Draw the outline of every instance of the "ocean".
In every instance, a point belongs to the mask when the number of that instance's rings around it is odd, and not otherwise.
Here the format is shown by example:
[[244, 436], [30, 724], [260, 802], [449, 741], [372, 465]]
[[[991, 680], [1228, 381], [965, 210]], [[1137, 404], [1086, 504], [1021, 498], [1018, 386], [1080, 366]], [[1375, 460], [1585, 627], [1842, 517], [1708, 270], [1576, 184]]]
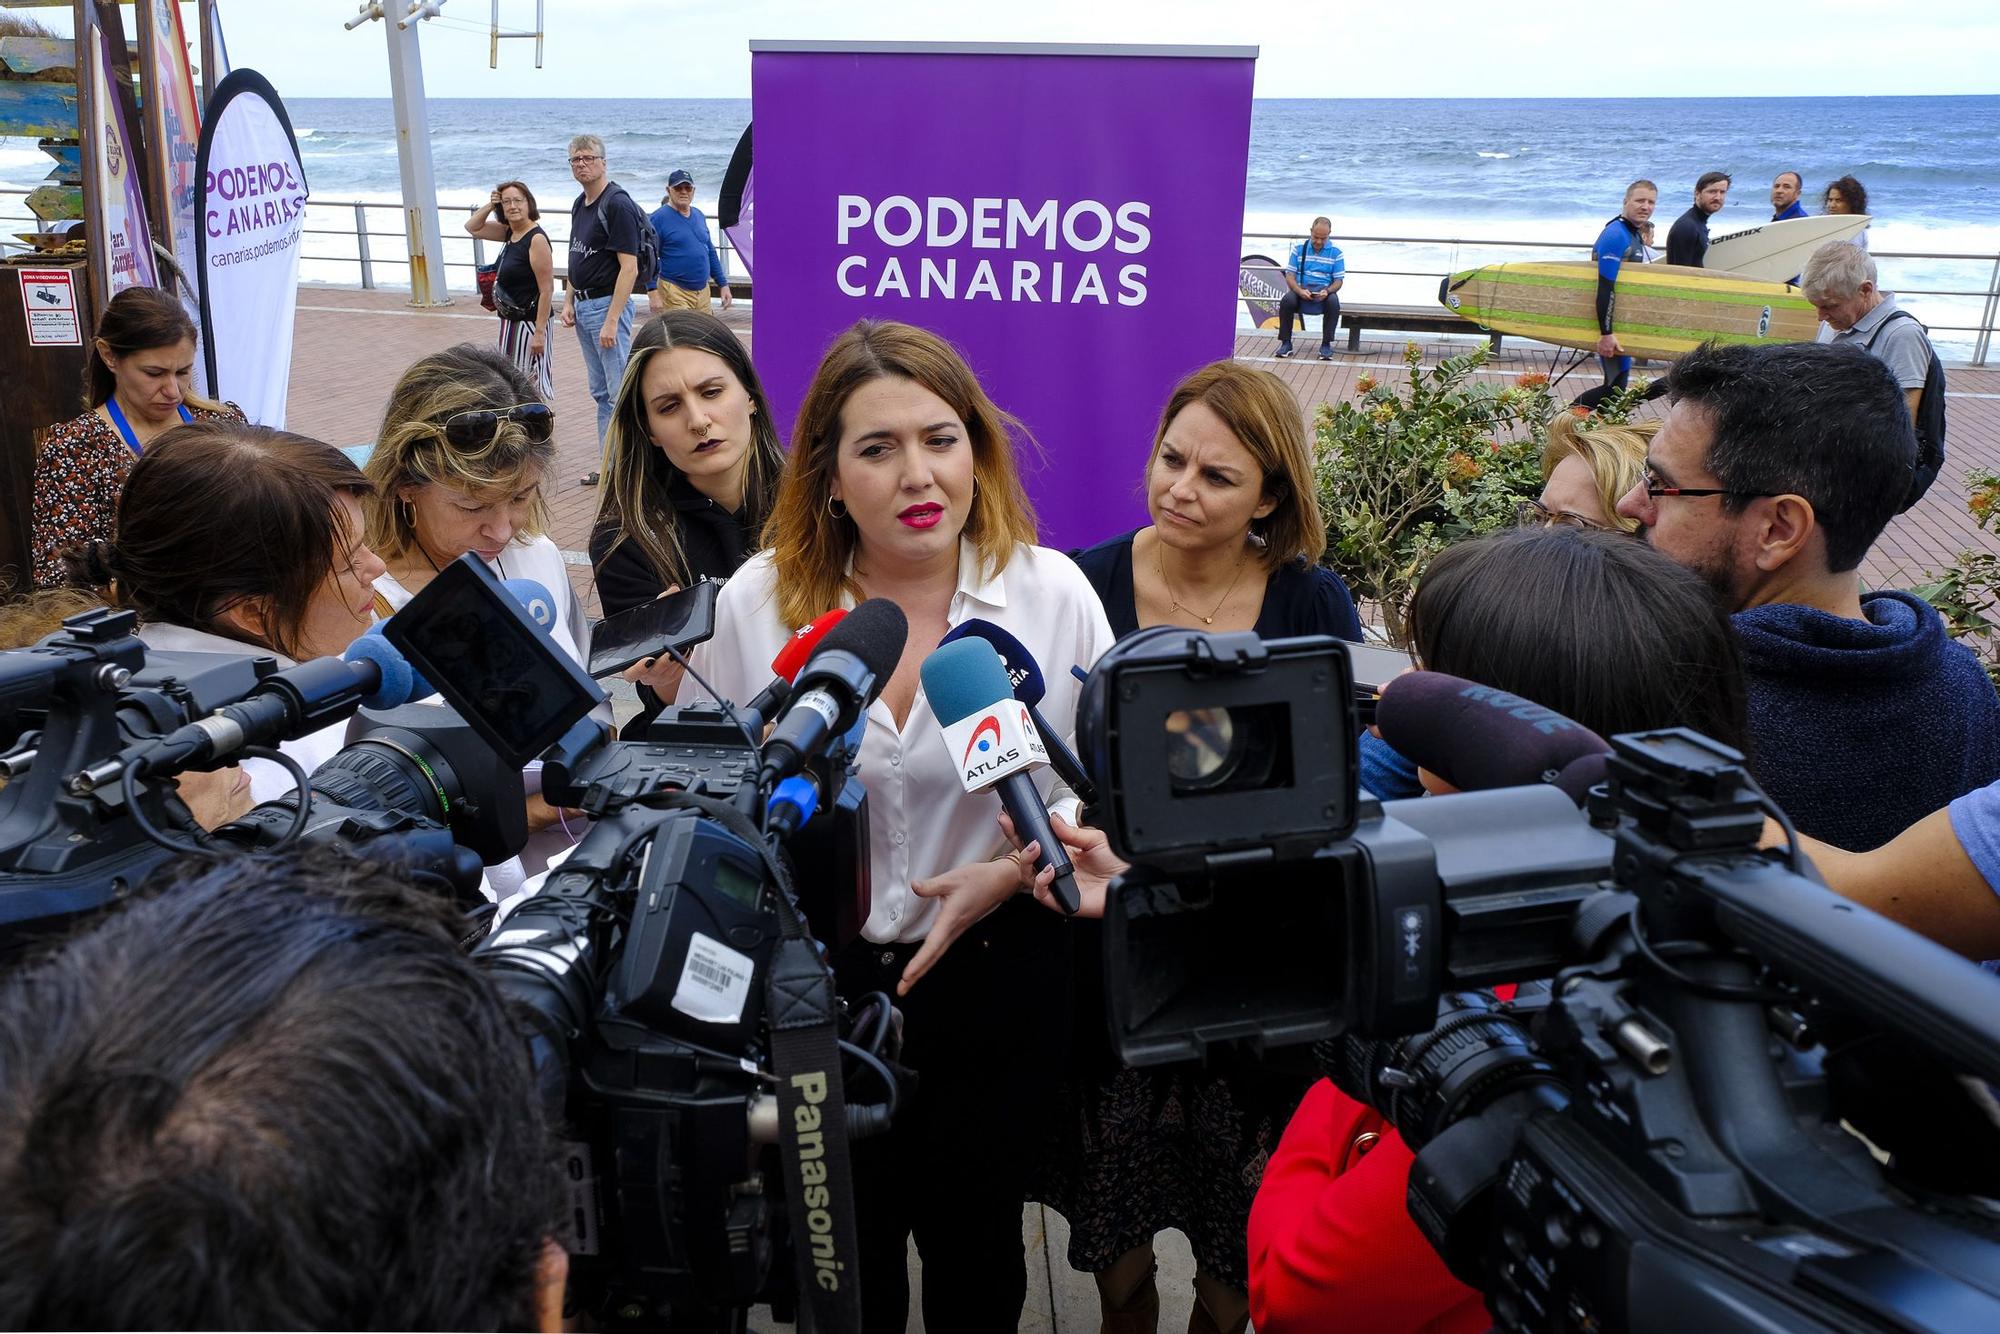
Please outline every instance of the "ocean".
[[[1933, 326], [1976, 324], [2000, 245], [2000, 96], [1686, 99], [1258, 100], [1254, 105], [1243, 218], [1247, 249], [1275, 249], [1260, 233], [1297, 237], [1316, 213], [1329, 215], [1349, 260], [1351, 300], [1421, 302], [1435, 299], [1436, 274], [1488, 262], [1554, 255], [1501, 247], [1505, 241], [1574, 241], [1581, 251], [1618, 210], [1625, 183], [1643, 175], [1661, 184], [1660, 235], [1691, 200], [1692, 180], [1710, 168], [1735, 174], [1730, 200], [1710, 226], [1717, 235], [1769, 219], [1769, 181], [1782, 169], [1802, 172], [1813, 213], [1826, 180], [1851, 173], [1869, 189], [1871, 251], [1978, 255], [1974, 260], [1886, 259], [1883, 281]], [[685, 166], [697, 179], [698, 203], [711, 213], [726, 164], [751, 115], [749, 100], [539, 100], [433, 99], [428, 106], [448, 260], [471, 259], [451, 209], [480, 202], [501, 179], [525, 180], [547, 212], [562, 213], [576, 190], [564, 160], [568, 136], [589, 131], [604, 137], [613, 174], [648, 208], [661, 197], [667, 172]], [[314, 200], [311, 226], [352, 228], [352, 210], [328, 207], [328, 201], [394, 202], [401, 196], [390, 100], [297, 98], [288, 101]], [[303, 271], [310, 280], [357, 282], [357, 266], [315, 256], [353, 255], [352, 242], [312, 235]], [[0, 184], [32, 186], [48, 161], [29, 142], [0, 139]], [[1973, 334], [1940, 328], [1938, 342], [1968, 350]], [[378, 259], [402, 253], [393, 236], [372, 243]], [[376, 230], [400, 231], [394, 214], [375, 213]], [[1349, 238], [1428, 238], [1426, 245]], [[453, 285], [469, 286], [469, 272], [452, 269]], [[1208, 183], [1188, 181], [1173, 187], [1203, 193]], [[399, 267], [384, 267], [382, 282], [400, 280]], [[15, 199], [0, 198], [0, 212], [18, 213]]]

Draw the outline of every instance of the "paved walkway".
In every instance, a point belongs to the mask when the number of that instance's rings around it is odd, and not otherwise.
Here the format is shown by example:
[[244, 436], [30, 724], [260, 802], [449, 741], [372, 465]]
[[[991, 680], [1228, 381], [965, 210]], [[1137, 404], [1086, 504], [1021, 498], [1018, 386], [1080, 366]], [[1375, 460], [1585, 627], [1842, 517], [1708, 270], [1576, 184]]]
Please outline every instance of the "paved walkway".
[[[465, 294], [451, 308], [412, 310], [401, 292], [302, 286], [295, 332], [288, 424], [295, 430], [347, 446], [371, 441], [390, 389], [403, 369], [423, 354], [462, 341], [488, 342], [497, 335], [497, 320]], [[2000, 550], [2000, 540], [1977, 529], [1966, 509], [1962, 476], [1976, 466], [2000, 471], [2000, 369], [1949, 369], [1950, 460], [1944, 473], [1919, 505], [1891, 525], [1869, 555], [1862, 572], [1871, 586], [1905, 586], [1928, 579], [1963, 548]], [[547, 491], [556, 542], [567, 552], [583, 551], [599, 493], [578, 483], [596, 464], [595, 413], [574, 331], [555, 327], [559, 462], [556, 481]], [[1382, 381], [1402, 377], [1402, 339], [1365, 341], [1356, 353], [1340, 351], [1330, 363], [1314, 360], [1307, 340], [1300, 358], [1280, 362], [1270, 355], [1276, 343], [1269, 334], [1243, 333], [1236, 339], [1236, 357], [1272, 369], [1290, 384], [1307, 410], [1354, 393], [1353, 381], [1364, 372]], [[1504, 376], [1554, 369], [1556, 351], [1509, 339], [1486, 373]], [[1426, 364], [1465, 350], [1467, 344], [1425, 341]], [[750, 312], [740, 304], [724, 317], [749, 342]], [[1562, 388], [1567, 396], [1590, 384], [1590, 370], [1578, 370]], [[577, 588], [593, 602], [586, 565], [573, 568]]]

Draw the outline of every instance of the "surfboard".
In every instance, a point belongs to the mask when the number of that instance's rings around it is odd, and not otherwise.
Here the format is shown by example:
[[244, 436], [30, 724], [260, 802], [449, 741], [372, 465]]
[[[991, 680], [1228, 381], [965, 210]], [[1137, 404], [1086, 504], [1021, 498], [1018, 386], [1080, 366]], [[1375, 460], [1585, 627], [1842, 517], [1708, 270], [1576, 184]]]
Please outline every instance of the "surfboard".
[[[1764, 344], [1812, 341], [1818, 333], [1818, 315], [1797, 289], [1692, 267], [1626, 262], [1616, 285], [1615, 329], [1628, 356], [1671, 360], [1705, 342]], [[1597, 269], [1592, 261], [1504, 263], [1452, 274], [1441, 282], [1440, 300], [1448, 308], [1490, 331], [1521, 336], [1564, 347], [1593, 350], [1599, 337], [1595, 309]]]
[[1287, 289], [1284, 280], [1284, 265], [1266, 256], [1253, 254], [1241, 256], [1239, 272], [1239, 291], [1255, 326], [1260, 329], [1277, 329], [1279, 322], [1279, 305]]
[[1819, 247], [1831, 241], [1852, 239], [1870, 224], [1868, 215], [1821, 215], [1772, 222], [1713, 238], [1704, 260], [1704, 268], [1769, 282], [1785, 282], [1802, 273], [1806, 262]]

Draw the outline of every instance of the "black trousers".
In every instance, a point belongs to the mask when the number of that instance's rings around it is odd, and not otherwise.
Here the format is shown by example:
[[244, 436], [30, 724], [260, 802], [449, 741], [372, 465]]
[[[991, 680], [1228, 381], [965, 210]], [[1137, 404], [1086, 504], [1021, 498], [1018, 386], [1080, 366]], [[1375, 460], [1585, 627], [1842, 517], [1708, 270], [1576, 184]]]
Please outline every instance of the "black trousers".
[[1323, 312], [1322, 331], [1322, 343], [1331, 343], [1339, 320], [1340, 302], [1337, 293], [1330, 293], [1318, 300], [1304, 300], [1295, 292], [1288, 290], [1281, 300], [1279, 308], [1279, 334], [1281, 343], [1291, 342], [1293, 322], [1297, 318], [1303, 330], [1304, 324], [1303, 314]]
[[[1068, 922], [1021, 895], [966, 932], [909, 995], [896, 1002], [904, 1015], [903, 1063], [918, 1072], [914, 1096], [906, 1095], [890, 1133], [853, 1146], [866, 1334], [904, 1334], [909, 1302], [906, 1244], [913, 1234], [922, 1261], [924, 1325], [935, 1332], [1014, 1334], [1027, 1293], [1021, 1219], [1027, 1188], [1046, 1140], [1071, 1033], [1070, 936]], [[842, 994], [851, 998], [873, 989], [890, 993], [915, 947], [874, 945], [858, 939], [835, 963]]]

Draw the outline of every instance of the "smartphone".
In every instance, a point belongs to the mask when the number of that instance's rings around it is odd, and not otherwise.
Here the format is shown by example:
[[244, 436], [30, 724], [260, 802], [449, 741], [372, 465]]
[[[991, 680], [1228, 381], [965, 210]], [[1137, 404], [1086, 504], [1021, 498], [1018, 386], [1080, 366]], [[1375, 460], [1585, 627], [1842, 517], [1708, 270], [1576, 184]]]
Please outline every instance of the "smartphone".
[[1349, 653], [1352, 666], [1357, 719], [1361, 727], [1373, 726], [1376, 704], [1382, 689], [1394, 678], [1415, 665], [1408, 652], [1388, 647], [1348, 642], [1344, 644]]
[[657, 656], [671, 648], [679, 654], [711, 637], [714, 632], [716, 601], [721, 585], [714, 579], [702, 579], [688, 588], [608, 617], [599, 623], [592, 631], [588, 675], [599, 678], [620, 672], [645, 658]]

